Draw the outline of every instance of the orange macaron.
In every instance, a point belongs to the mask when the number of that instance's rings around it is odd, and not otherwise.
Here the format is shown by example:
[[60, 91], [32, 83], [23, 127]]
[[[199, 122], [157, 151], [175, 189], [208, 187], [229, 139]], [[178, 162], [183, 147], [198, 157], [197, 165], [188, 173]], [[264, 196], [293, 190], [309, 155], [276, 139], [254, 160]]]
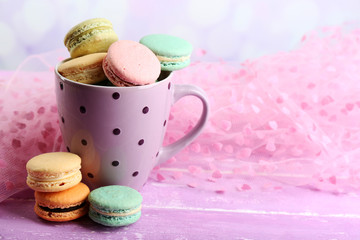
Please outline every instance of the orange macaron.
[[34, 211], [39, 217], [49, 221], [60, 222], [68, 221], [76, 219], [81, 217], [87, 214], [89, 207], [87, 200], [88, 196], [90, 192], [88, 186], [83, 183], [80, 183], [69, 189], [63, 191], [57, 192], [43, 192], [35, 191], [35, 202]]

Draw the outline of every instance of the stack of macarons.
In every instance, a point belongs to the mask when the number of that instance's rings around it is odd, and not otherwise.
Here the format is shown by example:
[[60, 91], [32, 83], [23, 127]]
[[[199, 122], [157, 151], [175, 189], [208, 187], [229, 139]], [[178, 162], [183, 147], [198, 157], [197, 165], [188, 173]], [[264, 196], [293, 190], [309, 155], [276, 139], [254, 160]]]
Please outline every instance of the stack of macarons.
[[106, 226], [125, 226], [136, 222], [141, 217], [141, 209], [142, 195], [137, 191], [129, 187], [117, 185], [106, 186], [98, 188], [90, 192], [88, 186], [81, 182], [82, 176], [80, 171], [81, 165], [81, 160], [79, 156], [75, 154], [67, 152], [52, 152], [38, 155], [32, 158], [27, 162], [26, 167], [28, 175], [26, 181], [28, 186], [35, 191], [35, 201], [34, 212], [41, 218], [49, 221], [60, 222], [68, 221], [77, 219], [87, 214], [93, 221]]
[[72, 57], [58, 67], [58, 72], [63, 76], [74, 81], [87, 84], [97, 84], [107, 79], [102, 69], [102, 62], [110, 45], [118, 40], [118, 38], [113, 28], [112, 24], [109, 20], [102, 18], [94, 18], [81, 22], [69, 30], [64, 39], [64, 43]]
[[75, 154], [66, 152], [54, 152], [41, 154], [32, 158], [27, 162], [26, 167], [28, 175], [27, 178], [27, 184], [31, 189], [35, 190], [35, 201], [34, 212], [40, 217], [46, 220], [60, 222], [73, 220], [81, 217], [87, 214], [88, 210], [88, 205], [87, 198], [90, 192], [89, 188], [83, 183], [81, 183], [82, 176], [80, 171], [81, 165], [81, 160], [79, 156]]
[[100, 85], [125, 87], [146, 85], [154, 83], [161, 80], [161, 72], [169, 72], [182, 69], [190, 64], [190, 58], [192, 51], [192, 44], [181, 38], [164, 34], [153, 34], [143, 37], [139, 42], [127, 40], [119, 40], [113, 29], [111, 22], [102, 18], [95, 18], [80, 23], [73, 27], [65, 36], [64, 43], [69, 51], [71, 58], [61, 64], [58, 68], [58, 72], [65, 78], [78, 82], [88, 84], [100, 84]]

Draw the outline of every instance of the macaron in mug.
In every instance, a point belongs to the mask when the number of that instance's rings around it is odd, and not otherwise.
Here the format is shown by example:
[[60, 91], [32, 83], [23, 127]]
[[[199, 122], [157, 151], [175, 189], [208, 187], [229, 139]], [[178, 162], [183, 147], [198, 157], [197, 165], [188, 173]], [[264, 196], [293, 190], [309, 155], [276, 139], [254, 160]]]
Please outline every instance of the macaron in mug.
[[[58, 68], [61, 63], [55, 68], [56, 95], [62, 135], [68, 151], [79, 155], [82, 159], [81, 169], [84, 181], [91, 188], [95, 188], [110, 185], [124, 185], [140, 190], [147, 180], [150, 172], [157, 165], [169, 159], [193, 141], [200, 133], [208, 119], [209, 107], [205, 92], [197, 86], [191, 85], [179, 85], [171, 83], [172, 73], [168, 72], [168, 76], [164, 76], [162, 80], [149, 85], [124, 87], [92, 85], [76, 82], [68, 79], [59, 74]], [[177, 141], [167, 146], [162, 146], [172, 105], [181, 98], [192, 95], [200, 99], [202, 103], [202, 112], [197, 124], [190, 132]]]

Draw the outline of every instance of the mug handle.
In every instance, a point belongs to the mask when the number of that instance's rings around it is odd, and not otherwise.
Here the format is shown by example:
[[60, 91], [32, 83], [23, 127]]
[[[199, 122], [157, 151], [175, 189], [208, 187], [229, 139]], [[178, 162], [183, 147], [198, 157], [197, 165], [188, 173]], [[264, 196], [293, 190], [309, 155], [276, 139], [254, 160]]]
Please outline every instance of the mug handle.
[[210, 110], [209, 109], [209, 104], [206, 95], [205, 91], [198, 87], [193, 85], [178, 85], [174, 84], [173, 104], [183, 97], [188, 96], [194, 96], [200, 99], [202, 103], [202, 111], [201, 116], [194, 128], [188, 133], [173, 143], [169, 145], [161, 147], [159, 151], [159, 156], [157, 164], [160, 164], [164, 162], [169, 159], [191, 143], [200, 133], [204, 127], [207, 121]]

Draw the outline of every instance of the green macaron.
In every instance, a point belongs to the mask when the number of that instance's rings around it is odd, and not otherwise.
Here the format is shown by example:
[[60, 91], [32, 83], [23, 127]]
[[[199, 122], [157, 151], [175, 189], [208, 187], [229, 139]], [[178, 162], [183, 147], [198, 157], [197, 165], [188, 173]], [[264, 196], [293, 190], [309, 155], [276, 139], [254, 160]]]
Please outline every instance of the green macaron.
[[89, 216], [92, 220], [102, 225], [115, 227], [120, 226], [125, 226], [136, 222], [140, 218], [141, 214], [141, 209], [142, 197], [140, 193], [134, 189], [124, 186], [116, 185], [107, 186], [98, 188], [90, 192], [88, 199], [89, 203], [90, 203]]
[[191, 44], [187, 41], [181, 38], [174, 36], [163, 34], [151, 34], [141, 38], [140, 43], [146, 46], [155, 53], [159, 60], [161, 64], [161, 70], [166, 71], [171, 71], [178, 70], [184, 68], [190, 64], [190, 58], [193, 48]]

